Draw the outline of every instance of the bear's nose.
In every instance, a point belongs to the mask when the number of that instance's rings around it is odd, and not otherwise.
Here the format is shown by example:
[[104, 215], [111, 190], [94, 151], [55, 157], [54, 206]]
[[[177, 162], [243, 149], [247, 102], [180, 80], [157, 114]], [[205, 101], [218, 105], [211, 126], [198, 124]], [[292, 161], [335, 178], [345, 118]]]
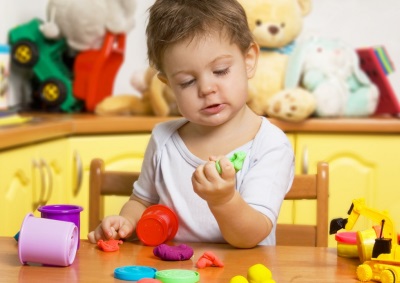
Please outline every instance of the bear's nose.
[[279, 28], [277, 26], [273, 25], [268, 27], [268, 31], [273, 35], [277, 34], [279, 32]]

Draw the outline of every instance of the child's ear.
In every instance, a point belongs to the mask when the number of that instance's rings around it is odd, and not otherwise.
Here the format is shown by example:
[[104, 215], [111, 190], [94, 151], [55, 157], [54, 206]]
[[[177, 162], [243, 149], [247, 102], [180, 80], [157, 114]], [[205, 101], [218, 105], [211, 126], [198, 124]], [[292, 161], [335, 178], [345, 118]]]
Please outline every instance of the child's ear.
[[246, 52], [245, 56], [245, 60], [247, 75], [248, 79], [252, 78], [254, 76], [257, 66], [258, 59], [260, 50], [258, 44], [257, 45], [254, 41], [250, 46]]
[[157, 75], [158, 79], [164, 83], [165, 84], [169, 86], [168, 80], [167, 78], [163, 73], [159, 72]]

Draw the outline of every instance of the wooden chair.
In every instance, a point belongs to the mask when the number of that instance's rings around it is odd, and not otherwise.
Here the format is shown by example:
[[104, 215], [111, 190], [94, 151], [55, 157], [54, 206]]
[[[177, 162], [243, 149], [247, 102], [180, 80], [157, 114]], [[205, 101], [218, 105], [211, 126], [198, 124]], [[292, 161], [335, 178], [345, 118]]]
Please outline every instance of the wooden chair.
[[[319, 162], [316, 174], [300, 175], [296, 175], [291, 189], [284, 199], [290, 200], [317, 199], [317, 221], [315, 225], [277, 224], [277, 245], [282, 245], [319, 246], [326, 247], [328, 242], [328, 187], [329, 169], [328, 164], [324, 162]], [[90, 166], [89, 205], [89, 231], [94, 230], [101, 221], [102, 215], [101, 210], [102, 196], [113, 195], [127, 196], [131, 195], [133, 182], [137, 180], [139, 172], [106, 171], [104, 167], [104, 162], [100, 159], [93, 159]]]
[[328, 207], [329, 185], [329, 165], [325, 162], [319, 162], [317, 166], [317, 174], [296, 175], [293, 182], [291, 189], [285, 197], [285, 200], [310, 200], [315, 199], [317, 203], [316, 214], [316, 225], [281, 224], [277, 225], [276, 233], [277, 245], [302, 246], [308, 246], [327, 247], [328, 243]]
[[133, 188], [133, 184], [138, 178], [140, 172], [129, 172], [104, 170], [104, 160], [96, 158], [91, 161], [90, 168], [89, 191], [89, 231], [93, 231], [101, 221], [102, 217], [102, 213], [101, 209], [102, 203], [102, 196], [112, 195], [123, 196], [130, 196]]

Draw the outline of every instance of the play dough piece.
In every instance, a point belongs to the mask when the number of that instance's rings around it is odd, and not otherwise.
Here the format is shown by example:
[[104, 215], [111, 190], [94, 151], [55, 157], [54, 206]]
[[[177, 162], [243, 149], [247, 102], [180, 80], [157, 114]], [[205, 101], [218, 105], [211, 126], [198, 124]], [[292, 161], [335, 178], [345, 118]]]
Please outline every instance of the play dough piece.
[[[242, 169], [243, 163], [246, 156], [246, 153], [242, 151], [239, 151], [234, 153], [230, 160], [233, 165], [236, 172], [237, 172]], [[219, 159], [217, 162], [216, 160], [216, 168], [217, 170], [221, 175], [222, 171], [222, 170], [219, 163]]]
[[137, 281], [144, 278], [154, 278], [157, 270], [154, 268], [146, 266], [122, 266], [124, 267], [119, 267], [114, 270], [114, 277], [121, 280], [133, 281]]
[[222, 261], [218, 259], [218, 257], [212, 252], [211, 251], [207, 251], [199, 258], [196, 264], [196, 266], [199, 268], [212, 267], [223, 267], [224, 265]]
[[181, 261], [190, 259], [193, 256], [194, 252], [192, 248], [184, 244], [181, 244], [177, 246], [170, 246], [166, 244], [163, 244], [159, 245], [153, 249], [153, 254], [163, 260], [170, 261]]
[[106, 241], [100, 240], [97, 243], [97, 244], [99, 248], [106, 252], [111, 252], [119, 250], [119, 245], [123, 243], [123, 242], [124, 241], [120, 240], [111, 239]]

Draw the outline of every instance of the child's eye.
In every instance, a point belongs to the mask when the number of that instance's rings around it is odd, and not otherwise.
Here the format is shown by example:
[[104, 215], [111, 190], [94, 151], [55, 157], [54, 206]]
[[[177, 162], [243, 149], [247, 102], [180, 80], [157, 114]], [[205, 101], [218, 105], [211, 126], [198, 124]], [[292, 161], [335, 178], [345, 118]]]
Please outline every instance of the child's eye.
[[192, 79], [191, 80], [181, 83], [180, 86], [182, 89], [186, 88], [192, 85], [195, 81], [196, 80]]
[[221, 76], [228, 74], [230, 70], [229, 68], [225, 68], [225, 69], [214, 71], [214, 72], [216, 75]]

